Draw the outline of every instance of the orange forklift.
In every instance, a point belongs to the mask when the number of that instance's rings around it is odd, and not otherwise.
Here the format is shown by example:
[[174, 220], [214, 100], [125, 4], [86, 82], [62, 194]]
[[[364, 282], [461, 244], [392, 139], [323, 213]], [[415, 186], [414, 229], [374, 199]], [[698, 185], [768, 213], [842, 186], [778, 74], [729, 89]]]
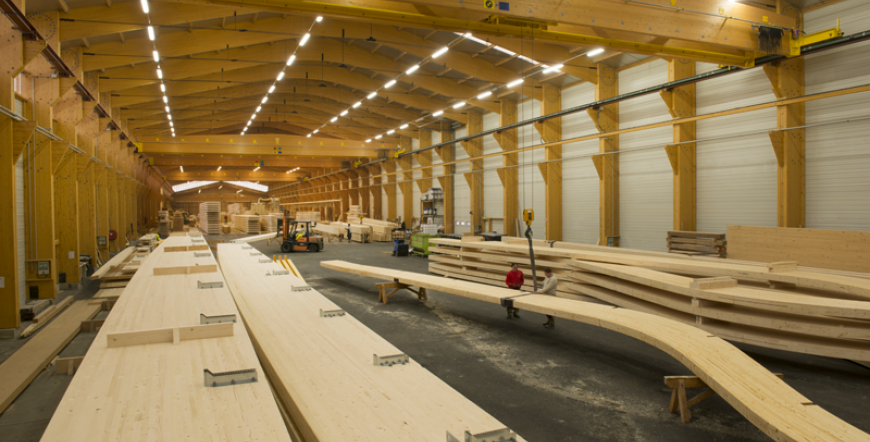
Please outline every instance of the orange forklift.
[[285, 253], [296, 251], [318, 252], [322, 250], [324, 245], [322, 236], [313, 231], [314, 224], [310, 221], [297, 221], [285, 216], [281, 222], [282, 226], [279, 229], [279, 235], [282, 235], [283, 239], [281, 246], [281, 251]]

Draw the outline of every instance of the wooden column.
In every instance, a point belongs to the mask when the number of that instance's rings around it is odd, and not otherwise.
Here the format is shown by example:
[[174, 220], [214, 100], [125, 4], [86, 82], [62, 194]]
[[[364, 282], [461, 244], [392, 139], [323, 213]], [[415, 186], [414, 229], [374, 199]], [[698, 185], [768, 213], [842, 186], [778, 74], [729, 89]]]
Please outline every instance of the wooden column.
[[[471, 172], [465, 177], [469, 185], [471, 197], [470, 203], [472, 218], [472, 227], [470, 231], [474, 233], [478, 233], [483, 231], [484, 208], [483, 159], [471, 160]], [[482, 113], [475, 110], [468, 110], [467, 136], [477, 134], [483, 131]], [[476, 138], [461, 143], [470, 158], [481, 157], [483, 153], [483, 138]]]
[[[399, 186], [403, 199], [403, 209], [402, 220], [406, 223], [406, 227], [411, 228], [415, 202], [413, 196], [413, 172], [409, 172], [402, 173], [402, 181]], [[402, 170], [410, 170], [413, 166], [411, 155], [406, 155], [397, 159], [398, 164]], [[400, 146], [405, 152], [409, 152], [413, 150], [411, 138], [406, 136], [400, 136]]]
[[[438, 180], [443, 192], [444, 198], [444, 225], [445, 233], [454, 233], [455, 216], [454, 215], [454, 177], [455, 165], [450, 164], [442, 167], [442, 176], [438, 177]], [[455, 144], [451, 144], [436, 149], [436, 153], [444, 164], [454, 161]], [[441, 130], [441, 143], [455, 139], [455, 135], [453, 130]]]
[[[777, 161], [777, 201], [777, 222], [779, 227], [806, 227], [805, 197], [806, 187], [806, 165], [805, 161], [806, 141], [806, 129], [781, 130], [792, 127], [800, 127], [805, 125], [805, 103], [777, 106], [777, 131], [770, 131], [769, 134]], [[782, 99], [803, 96], [805, 92], [804, 58], [794, 58], [772, 64], [763, 65], [764, 70], [771, 82], [773, 91], [778, 99]]]
[[369, 167], [369, 173], [373, 176], [370, 190], [371, 192], [371, 210], [370, 214], [373, 219], [382, 219], [383, 208], [382, 203], [382, 177], [376, 175], [382, 174], [380, 165], [376, 164]]
[[371, 181], [368, 168], [363, 167], [355, 169], [355, 171], [359, 177], [359, 196], [361, 208], [361, 213], [365, 214], [369, 214], [371, 209], [370, 203]]
[[18, 288], [18, 261], [17, 220], [15, 182], [15, 163], [20, 151], [16, 154], [14, 143], [14, 124], [12, 119], [4, 115], [0, 115], [0, 190], [0, 246], [0, 277], [3, 281], [0, 285], [0, 328], [15, 328], [20, 326], [20, 306]]
[[[546, 240], [562, 241], [562, 161], [556, 161], [562, 159], [562, 145], [554, 145], [545, 148], [545, 163], [538, 165], [545, 183], [545, 214]], [[541, 83], [543, 88], [541, 107], [542, 115], [552, 114], [561, 111], [561, 89], [556, 86], [546, 83]], [[535, 125], [536, 129], [545, 143], [555, 142], [562, 139], [562, 133], [561, 118], [551, 118]]]
[[[599, 139], [599, 154], [591, 157], [595, 166], [599, 177], [599, 236], [598, 245], [607, 246], [609, 237], [613, 239], [610, 245], [619, 246], [619, 159], [617, 154], [607, 154], [619, 150], [619, 135]], [[596, 101], [614, 97], [618, 95], [618, 72], [609, 66], [597, 64], [598, 81], [595, 90], [595, 97]], [[619, 129], [619, 104], [615, 103], [597, 108], [586, 110], [600, 132], [607, 132]]]
[[94, 171], [97, 165], [90, 159], [95, 156], [95, 143], [99, 130], [100, 119], [97, 114], [93, 112], [93, 104], [82, 103], [87, 108], [82, 111], [87, 113], [77, 126], [76, 145], [86, 153], [77, 157], [77, 179], [80, 222], [79, 237], [80, 253], [96, 257], [97, 252], [96, 235], [96, 186], [94, 178]]
[[[418, 181], [421, 193], [427, 192], [433, 185], [433, 168], [421, 169], [421, 180]], [[432, 131], [428, 129], [420, 129], [419, 136], [419, 148], [428, 147], [432, 145]], [[428, 150], [415, 155], [418, 164], [422, 167], [431, 166], [432, 164], [432, 150]]]
[[[502, 155], [503, 167], [498, 169], [498, 175], [503, 187], [503, 204], [504, 234], [511, 236], [520, 236], [515, 230], [515, 220], [519, 219], [518, 196], [518, 153]], [[500, 98], [499, 126], [504, 127], [518, 122], [518, 105], [516, 101], [506, 98]], [[518, 128], [492, 134], [503, 151], [511, 151], [516, 150], [518, 143]]]
[[396, 184], [397, 178], [395, 174], [393, 174], [396, 170], [396, 159], [388, 159], [383, 164], [384, 172], [392, 174], [387, 176], [387, 182], [384, 186], [385, 193], [387, 197], [387, 216], [388, 220], [394, 220], [398, 217], [397, 210], [397, 197]]
[[[673, 139], [675, 144], [666, 146], [666, 151], [672, 167], [673, 175], [673, 230], [693, 231], [697, 230], [696, 223], [696, 143], [685, 143], [696, 139], [696, 122], [673, 124]], [[696, 112], [696, 104], [695, 84], [659, 92], [668, 108], [672, 118], [676, 119], [694, 116]], [[695, 62], [687, 59], [669, 59], [668, 64], [668, 70], [669, 82], [684, 79], [695, 75]]]

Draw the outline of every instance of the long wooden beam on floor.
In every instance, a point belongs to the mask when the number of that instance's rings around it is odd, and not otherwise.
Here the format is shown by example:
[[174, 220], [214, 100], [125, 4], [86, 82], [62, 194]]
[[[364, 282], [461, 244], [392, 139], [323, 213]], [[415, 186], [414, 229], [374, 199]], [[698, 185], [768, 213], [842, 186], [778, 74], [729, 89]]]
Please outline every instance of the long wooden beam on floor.
[[[200, 251], [164, 252], [167, 247], [190, 246], [203, 241], [197, 237], [173, 236], [168, 238], [147, 257], [120, 297], [101, 328], [59, 405], [41, 440], [46, 442], [78, 440], [95, 442], [115, 440], [136, 441], [252, 441], [257, 440], [287, 442], [291, 440], [251, 342], [220, 271], [189, 274], [155, 275], [155, 270], [191, 266], [213, 267], [217, 262], [212, 254]], [[219, 386], [207, 386], [205, 369], [215, 374], [254, 369], [258, 382]], [[209, 317], [232, 315], [235, 319], [230, 337], [225, 332], [210, 334], [201, 330], [202, 315]], [[111, 338], [145, 331], [157, 335], [154, 342], [113, 348]]]
[[390, 366], [379, 366], [373, 358], [399, 355], [403, 352], [379, 336], [273, 260], [239, 244], [219, 244], [218, 256], [227, 281], [275, 389], [306, 442], [411, 440], [441, 442], [448, 432], [459, 440], [483, 440], [466, 438], [466, 430], [472, 435], [503, 429], [508, 432], [504, 425], [439, 379], [411, 358], [408, 363]]
[[513, 306], [522, 310], [550, 315], [609, 329], [643, 341], [667, 353], [681, 362], [755, 425], [774, 440], [793, 442], [870, 441], [870, 436], [817, 406], [737, 348], [703, 330], [662, 317], [624, 309], [542, 295], [529, 295], [518, 297], [516, 291], [435, 276], [355, 264], [339, 261], [324, 261], [320, 265], [333, 270], [430, 289], [500, 305], [502, 299], [513, 297]]

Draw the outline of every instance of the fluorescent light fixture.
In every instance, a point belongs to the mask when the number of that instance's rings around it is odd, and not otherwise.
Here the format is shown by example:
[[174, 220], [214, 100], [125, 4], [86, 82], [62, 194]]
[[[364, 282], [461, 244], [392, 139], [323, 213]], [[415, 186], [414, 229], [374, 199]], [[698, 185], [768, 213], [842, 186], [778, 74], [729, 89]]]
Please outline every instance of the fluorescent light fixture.
[[269, 93], [273, 93], [275, 89], [275, 85], [273, 84], [270, 88], [268, 92]]
[[288, 66], [292, 65], [296, 58], [296, 56], [295, 54], [290, 56], [286, 64]]
[[353, 107], [353, 108], [357, 108], [358, 107], [363, 103], [360, 102], [358, 102], [354, 104]]
[[241, 189], [236, 192], [237, 193], [243, 192], [242, 191], [242, 189]]
[[164, 95], [162, 98], [164, 103], [168, 104], [168, 100], [167, 96]]
[[415, 65], [411, 67], [406, 71], [406, 74], [411, 74], [417, 70], [418, 68], [419, 70], [419, 65]]
[[394, 85], [396, 84], [396, 80], [391, 80], [383, 87], [385, 88], [389, 88]]
[[604, 49], [602, 48], [598, 48], [590, 51], [586, 54], [588, 57], [593, 57], [600, 54], [604, 52]]
[[165, 86], [162, 82], [160, 86], [162, 92], [166, 93], [165, 92]]
[[342, 117], [347, 115], [348, 114], [348, 110], [344, 110], [340, 115], [341, 117], [342, 115]]
[[259, 166], [257, 167], [253, 170], [255, 172], [259, 170], [260, 168]]
[[317, 129], [313, 131], [313, 134], [315, 134], [319, 132], [319, 129]]
[[263, 106], [258, 106], [258, 107], [255, 112], [255, 113], [259, 113], [261, 111], [262, 107]]
[[252, 114], [251, 120], [254, 120], [256, 118], [257, 114], [255, 113], [256, 114]]
[[376, 139], [381, 139], [382, 137], [382, 135], [379, 135], [374, 138]]
[[158, 67], [157, 72], [158, 78], [161, 79], [163, 78], [162, 70], [159, 68]]
[[168, 119], [169, 119], [171, 122], [172, 118], [171, 114], [167, 114]]
[[333, 122], [336, 122], [338, 117], [334, 117], [329, 121]]
[[253, 122], [249, 121], [246, 126], [246, 128], [250, 126], [252, 123]]
[[307, 138], [311, 138], [311, 136], [313, 135], [309, 134], [308, 133]]
[[471, 38], [473, 37], [471, 33], [470, 32], [466, 32], [468, 33], [463, 34], [463, 37], [467, 38], [465, 39]]
[[304, 46], [310, 38], [310, 33], [306, 33], [302, 38], [299, 44], [299, 46]]
[[391, 130], [387, 132], [387, 135], [391, 135], [391, 134], [395, 133], [395, 130]]
[[167, 106], [165, 106], [165, 111], [168, 113], [170, 113], [170, 108]]
[[170, 121], [170, 126], [174, 132], [174, 125], [172, 121]]
[[148, 26], [147, 28], [148, 34], [150, 41], [154, 41], [155, 39], [155, 35], [154, 30], [152, 26]]
[[197, 191], [199, 192], [197, 193], [201, 193], [201, 189]]
[[436, 117], [442, 115], [444, 113], [443, 110], [440, 110], [438, 111], [432, 114]]
[[487, 91], [482, 93], [477, 96], [477, 99], [483, 99], [488, 97], [492, 95], [492, 91]]
[[322, 16], [318, 16], [316, 19], [316, 22], [322, 22], [323, 18]]
[[401, 128], [398, 128], [403, 130], [406, 129], [409, 125], [407, 124], [405, 124], [399, 127]]
[[565, 66], [562, 64], [557, 64], [557, 65], [549, 67], [543, 70], [543, 74], [544, 72], [545, 74], [555, 72], [563, 68]]
[[508, 83], [506, 87], [509, 88], [511, 88], [519, 85], [523, 83], [524, 81], [524, 79], [519, 79], [512, 82]]
[[176, 136], [174, 132], [173, 130], [172, 137], [175, 137]]
[[268, 100], [268, 96], [264, 96], [264, 99], [263, 97], [262, 102], [263, 104], [267, 102]]
[[432, 55], [432, 59], [437, 58], [447, 52], [450, 49], [447, 47], [443, 47], [443, 48], [439, 50]]
[[183, 174], [184, 172], [183, 166], [180, 166], [180, 170]]
[[377, 92], [371, 92], [367, 97], [367, 99], [372, 99], [376, 97], [377, 96]]
[[219, 186], [218, 190], [219, 188], [219, 190], [222, 189], [222, 185], [220, 186]]
[[141, 6], [143, 10], [144, 13], [147, 14], [149, 13], [149, 8], [148, 1], [146, 0], [140, 0]]
[[220, 171], [222, 167], [223, 166], [219, 166], [217, 169], [217, 171]]
[[153, 58], [155, 62], [159, 62], [159, 54], [157, 50], [153, 50], [152, 52]]
[[494, 45], [494, 49], [505, 54], [512, 56], [516, 56], [517, 54], [514, 52], [504, 48], [496, 45], [495, 47]]
[[368, 143], [372, 141], [371, 139], [367, 139], [366, 141], [365, 139], [365, 143]]
[[281, 71], [278, 76], [276, 81], [280, 81], [284, 78], [285, 74], [285, 72], [283, 71]]
[[452, 106], [454, 110], [455, 109], [458, 109], [464, 107], [466, 103], [465, 102], [461, 102]]

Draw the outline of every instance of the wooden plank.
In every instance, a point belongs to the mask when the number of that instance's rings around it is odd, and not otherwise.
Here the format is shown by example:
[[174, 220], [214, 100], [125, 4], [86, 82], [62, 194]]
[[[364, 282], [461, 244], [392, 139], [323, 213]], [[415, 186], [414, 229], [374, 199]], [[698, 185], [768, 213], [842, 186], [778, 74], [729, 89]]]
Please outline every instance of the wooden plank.
[[100, 310], [99, 306], [93, 306], [83, 301], [78, 301], [52, 322], [0, 365], [0, 391], [0, 412], [4, 411], [12, 402], [71, 340], [79, 333], [81, 321], [93, 318]]
[[[722, 339], [710, 336], [709, 332], [667, 318], [624, 309], [604, 306], [543, 295], [528, 295], [514, 300], [514, 307], [527, 311], [554, 316], [612, 330], [643, 341], [667, 353], [684, 364], [739, 412], [766, 434], [778, 441], [869, 441], [870, 436], [815, 405], [744, 353]], [[422, 287], [498, 304], [504, 296], [516, 295], [516, 291], [421, 274], [354, 264], [341, 261], [324, 261], [320, 265], [334, 270]]]
[[119, 265], [124, 262], [134, 253], [135, 249], [134, 247], [127, 247], [118, 253], [91, 275], [90, 279], [101, 279], [107, 273], [115, 268], [115, 266]]
[[218, 324], [199, 325], [175, 328], [168, 328], [127, 332], [110, 333], [106, 335], [107, 343], [108, 348], [112, 348], [170, 342], [192, 340], [233, 336], [234, 327], [233, 323], [220, 323]]
[[153, 270], [153, 275], [156, 276], [179, 275], [188, 275], [206, 273], [213, 273], [218, 271], [217, 266], [215, 265], [195, 265], [193, 266], [167, 267], [155, 267]]
[[870, 272], [870, 232], [856, 231], [745, 226], [728, 226], [729, 257], [734, 259], [761, 262], [795, 261], [804, 266], [859, 272]]
[[45, 310], [36, 317], [33, 318], [33, 323], [24, 329], [20, 336], [22, 339], [30, 336], [41, 328], [50, 320], [59, 313], [66, 307], [71, 304], [74, 300], [72, 296], [69, 296], [57, 304], [52, 306]]
[[85, 357], [68, 357], [66, 358], [57, 358], [55, 362], [56, 364], [56, 372], [59, 374], [63, 374], [71, 376], [75, 373], [75, 371], [81, 364], [84, 358]]

